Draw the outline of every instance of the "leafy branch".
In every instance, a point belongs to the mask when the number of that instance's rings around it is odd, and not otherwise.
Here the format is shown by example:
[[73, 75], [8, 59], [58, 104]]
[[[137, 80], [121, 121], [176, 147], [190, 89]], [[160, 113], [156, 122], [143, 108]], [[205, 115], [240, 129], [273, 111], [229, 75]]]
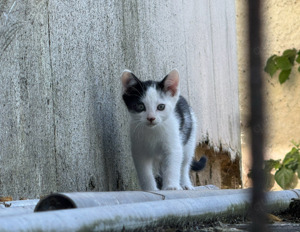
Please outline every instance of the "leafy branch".
[[[266, 175], [270, 174], [273, 169], [277, 170], [276, 171], [274, 177], [275, 180], [279, 186], [283, 189], [287, 189], [291, 188], [293, 182], [293, 178], [296, 172], [298, 177], [300, 180], [300, 143], [296, 143], [292, 141], [292, 142], [294, 146], [291, 150], [291, 151], [286, 154], [282, 162], [281, 163], [281, 159], [277, 160], [269, 159], [271, 160], [265, 160], [264, 163], [264, 170]], [[247, 177], [252, 178], [251, 169]]]
[[[295, 61], [299, 64], [300, 64], [300, 50], [298, 51], [294, 48], [295, 49], [291, 49], [285, 50], [281, 56], [276, 55], [272, 55], [267, 61], [264, 71], [268, 73], [271, 77], [275, 74], [277, 70], [281, 70], [280, 74], [279, 75], [279, 80], [280, 84], [282, 84], [288, 79], [292, 69], [295, 63]], [[300, 65], [297, 70], [300, 72]]]

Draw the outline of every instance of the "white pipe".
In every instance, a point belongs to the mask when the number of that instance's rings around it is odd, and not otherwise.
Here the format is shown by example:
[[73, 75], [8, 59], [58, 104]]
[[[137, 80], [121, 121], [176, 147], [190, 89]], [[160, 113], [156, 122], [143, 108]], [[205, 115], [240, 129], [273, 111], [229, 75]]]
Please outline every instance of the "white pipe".
[[24, 207], [16, 207], [12, 208], [0, 209], [0, 217], [11, 216], [25, 214], [29, 214], [33, 212], [35, 206], [28, 206]]
[[155, 191], [151, 192], [139, 191], [106, 192], [85, 192], [63, 193], [57, 193], [49, 195], [41, 200], [36, 206], [34, 211], [37, 212], [52, 210], [68, 209], [75, 208], [80, 208], [102, 206], [136, 203], [140, 202], [157, 201], [177, 199], [190, 198], [195, 198], [209, 196], [229, 195], [234, 194], [250, 192], [250, 190], [244, 189], [238, 189], [234, 190], [212, 190], [190, 191]]
[[[181, 199], [138, 203], [110, 206], [106, 206], [65, 210], [60, 210], [16, 216], [0, 218], [0, 231], [6, 232], [11, 231], [93, 231], [120, 231], [124, 229], [135, 229], [148, 226], [171, 225], [181, 224], [185, 222], [195, 220], [199, 222], [221, 216], [244, 215], [247, 213], [251, 202], [249, 193], [243, 194], [226, 195], [220, 196], [202, 197], [190, 199]], [[275, 211], [285, 210], [289, 205], [291, 198], [298, 198], [300, 195], [300, 190], [284, 190], [286, 191], [270, 192], [266, 194], [267, 199], [266, 202], [261, 202], [271, 211]], [[261, 205], [257, 205], [258, 210]]]
[[[78, 193], [69, 193], [72, 197], [76, 199], [76, 204], [74, 208], [81, 207], [85, 207], [105, 205], [110, 205], [126, 203], [138, 202], [154, 200], [161, 200], [161, 196], [148, 193], [138, 192], [125, 192], [125, 191], [121, 193], [115, 192], [98, 192], [84, 193], [86, 192]], [[44, 202], [41, 200], [36, 199], [32, 199], [28, 200], [8, 201], [4, 203], [9, 206], [7, 208], [4, 204], [0, 204], [0, 217], [16, 215], [32, 213], [36, 206], [39, 201]], [[213, 185], [207, 185], [205, 186], [199, 186], [194, 189], [204, 191], [207, 190], [215, 190], [220, 189]], [[147, 194], [152, 197], [144, 198]], [[133, 193], [133, 195], [128, 195], [128, 193]], [[56, 194], [59, 196], [62, 194]], [[60, 204], [63, 202], [57, 202]], [[128, 196], [126, 201], [126, 196]], [[73, 199], [68, 199], [71, 201]], [[131, 201], [128, 199], [133, 199]], [[49, 210], [49, 205], [47, 209]]]
[[219, 190], [219, 188], [217, 186], [213, 185], [207, 185], [203, 186], [197, 186], [196, 185], [195, 190]]

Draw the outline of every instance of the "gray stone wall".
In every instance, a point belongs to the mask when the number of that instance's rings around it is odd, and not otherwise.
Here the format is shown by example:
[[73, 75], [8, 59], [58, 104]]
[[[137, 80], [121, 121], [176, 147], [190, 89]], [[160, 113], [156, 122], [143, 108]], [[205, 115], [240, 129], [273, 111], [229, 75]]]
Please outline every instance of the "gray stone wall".
[[138, 189], [136, 176], [130, 152], [128, 125], [129, 119], [121, 98], [120, 75], [125, 68], [129, 69], [142, 79], [161, 79], [173, 68], [177, 68], [181, 75], [181, 90], [183, 95], [188, 98], [196, 112], [199, 126], [198, 143], [206, 142], [217, 150], [221, 148], [230, 152], [233, 159], [240, 151], [240, 144], [235, 19], [235, 2], [231, 0], [221, 1], [196, 0], [185, 2], [175, 0], [151, 1], [123, 0], [119, 1], [61, 0], [35, 0], [21, 1], [3, 0], [0, 5], [0, 195], [10, 195], [15, 198], [24, 197], [32, 198], [51, 192], [122, 190]]

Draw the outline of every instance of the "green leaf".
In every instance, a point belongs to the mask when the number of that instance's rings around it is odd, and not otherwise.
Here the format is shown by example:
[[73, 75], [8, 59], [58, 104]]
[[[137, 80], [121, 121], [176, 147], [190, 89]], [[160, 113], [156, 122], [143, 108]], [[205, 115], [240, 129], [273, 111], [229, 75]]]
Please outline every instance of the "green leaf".
[[294, 48], [292, 49], [288, 49], [284, 51], [282, 56], [284, 56], [289, 57], [297, 54], [297, 50]]
[[297, 56], [290, 56], [292, 57], [288, 57], [288, 59], [291, 65], [293, 66], [294, 65], [295, 57]]
[[276, 172], [274, 177], [279, 186], [283, 189], [287, 189], [285, 188], [291, 183], [294, 173], [292, 170], [284, 167], [283, 167]]
[[288, 78], [289, 80], [289, 76], [291, 72], [291, 69], [287, 70], [282, 70], [280, 74], [279, 75], [279, 80], [280, 84], [283, 84]]
[[293, 155], [299, 155], [299, 150], [295, 147], [293, 147], [289, 153], [291, 153]]
[[287, 153], [283, 161], [283, 165], [284, 165], [288, 168], [293, 170], [294, 173], [298, 168], [300, 161], [300, 154], [297, 148], [293, 147], [289, 153]]
[[291, 64], [292, 65], [294, 64], [295, 56], [296, 58], [297, 50], [295, 49], [288, 49], [284, 51], [282, 56], [287, 57]]
[[298, 68], [298, 72], [300, 72], [300, 65]]
[[296, 147], [300, 146], [293, 140], [290, 142]]
[[292, 170], [294, 171], [292, 172], [296, 172], [296, 171], [298, 168], [299, 164], [297, 160], [293, 159], [293, 161], [292, 161], [286, 165], [286, 167]]
[[300, 54], [298, 52], [298, 55], [296, 59], [296, 62], [299, 63], [300, 63]]
[[286, 157], [283, 162], [283, 165], [287, 165], [291, 163], [295, 160], [293, 157]]
[[290, 70], [292, 67], [292, 65], [287, 57], [280, 56], [282, 57], [277, 57], [275, 58], [276, 66], [279, 69], [286, 70]]
[[296, 171], [299, 179], [300, 179], [300, 165], [299, 165]]
[[280, 160], [281, 159], [277, 160], [269, 159], [271, 160], [265, 160], [264, 163], [264, 168], [266, 172], [271, 172], [274, 167], [276, 170], [280, 168], [281, 167]]
[[286, 155], [286, 157], [298, 157], [299, 156], [299, 152], [297, 148], [295, 147], [293, 147], [290, 152], [289, 151]]
[[266, 72], [272, 77], [274, 74], [278, 69], [276, 66], [276, 64], [273, 58], [278, 56], [274, 55], [272, 56], [268, 59], [265, 68], [264, 66], [264, 71]]
[[294, 172], [297, 170], [299, 162], [298, 163], [298, 158], [293, 157], [288, 159], [287, 159], [283, 165], [287, 168], [291, 169]]
[[300, 161], [300, 154], [298, 149], [294, 147], [293, 147], [290, 152], [288, 152], [285, 156], [284, 160], [283, 161], [283, 165], [289, 164], [288, 163], [290, 159], [295, 159]]
[[293, 140], [290, 142], [298, 149], [300, 149], [299, 146], [300, 148], [300, 142], [298, 143]]
[[275, 169], [279, 169], [282, 165], [281, 166], [280, 161], [279, 159], [277, 164], [276, 162], [274, 166]]

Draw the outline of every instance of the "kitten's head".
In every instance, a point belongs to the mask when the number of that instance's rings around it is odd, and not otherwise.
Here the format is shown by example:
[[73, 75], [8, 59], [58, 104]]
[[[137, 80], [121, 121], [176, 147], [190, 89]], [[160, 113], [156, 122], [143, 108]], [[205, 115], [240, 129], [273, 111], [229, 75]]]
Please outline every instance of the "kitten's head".
[[168, 118], [173, 112], [177, 102], [180, 94], [179, 85], [179, 74], [177, 70], [171, 71], [163, 80], [159, 82], [153, 81], [140, 81], [130, 70], [125, 70], [123, 73], [121, 78], [123, 86], [123, 99], [126, 105], [134, 123], [140, 123], [149, 127], [154, 127], [160, 124]]

